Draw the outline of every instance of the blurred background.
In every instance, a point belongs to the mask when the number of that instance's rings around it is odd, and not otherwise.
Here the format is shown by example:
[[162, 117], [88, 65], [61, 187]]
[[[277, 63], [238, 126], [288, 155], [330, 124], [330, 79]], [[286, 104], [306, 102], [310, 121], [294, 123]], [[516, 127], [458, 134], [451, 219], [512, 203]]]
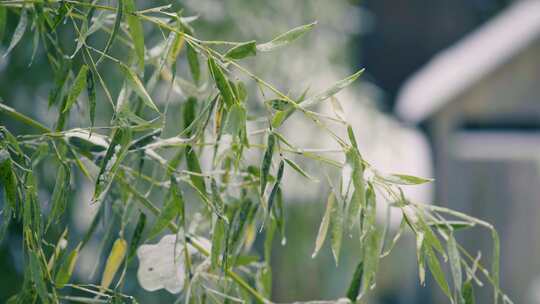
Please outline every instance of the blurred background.
[[[540, 189], [539, 159], [540, 95], [540, 0], [367, 0], [363, 1], [287, 0], [260, 1], [238, 0], [188, 0], [177, 2], [189, 14], [201, 16], [193, 25], [201, 38], [238, 41], [255, 39], [262, 42], [293, 27], [317, 20], [318, 24], [314, 31], [286, 49], [265, 55], [265, 60], [247, 61], [256, 74], [298, 97], [306, 87], [313, 93], [365, 66], [366, 71], [359, 82], [338, 95], [348, 119], [353, 125], [364, 157], [380, 170], [436, 178], [435, 184], [408, 189], [406, 194], [414, 201], [444, 205], [492, 222], [501, 234], [502, 253], [501, 278], [503, 290], [517, 303], [540, 303]], [[276, 245], [273, 254], [273, 300], [280, 302], [299, 300], [332, 299], [344, 296], [360, 250], [355, 242], [346, 242], [339, 266], [334, 264], [328, 247], [315, 260], [311, 258], [318, 226], [323, 214], [327, 190], [291, 175], [286, 177], [284, 193], [287, 203], [287, 241], [285, 246]], [[27, 33], [15, 51], [0, 60], [0, 95], [7, 104], [46, 123], [52, 123], [56, 116], [47, 109], [47, 95], [52, 85], [47, 73], [47, 63], [40, 50], [30, 68], [31, 36]], [[393, 254], [382, 261], [376, 291], [368, 302], [381, 304], [444, 303], [435, 284], [429, 278], [425, 287], [419, 286], [413, 237], [408, 235], [400, 241]], [[17, 227], [11, 227], [10, 233], [0, 246], [0, 303], [15, 292], [22, 282], [20, 250]], [[302, 119], [286, 125], [285, 133], [299, 146], [331, 148], [334, 144], [329, 140], [322, 139]], [[73, 200], [72, 227], [83, 234], [90, 220], [86, 215], [92, 185], [82, 184]], [[487, 254], [491, 251], [489, 234], [484, 230], [465, 235], [460, 239], [472, 253], [481, 250]], [[99, 246], [110, 246], [111, 239], [84, 253], [77, 275], [86, 279], [94, 269]], [[0, 123], [15, 133], [27, 132], [24, 127], [0, 115]], [[489, 303], [488, 287], [477, 290], [478, 303]], [[52, 188], [54, 179], [44, 177], [44, 196]], [[8, 34], [16, 27], [15, 16], [8, 15]], [[317, 172], [316, 164], [305, 163], [309, 172]], [[400, 221], [398, 216], [390, 216], [395, 229]], [[5, 51], [9, 40], [4, 36], [1, 46]], [[143, 304], [146, 293], [139, 290]]]

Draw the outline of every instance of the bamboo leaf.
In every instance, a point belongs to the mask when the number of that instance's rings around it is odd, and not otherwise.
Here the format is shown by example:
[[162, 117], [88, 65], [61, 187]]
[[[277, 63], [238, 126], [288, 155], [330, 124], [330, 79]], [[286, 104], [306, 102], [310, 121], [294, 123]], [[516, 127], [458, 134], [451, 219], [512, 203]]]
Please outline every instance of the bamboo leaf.
[[86, 79], [86, 83], [87, 93], [89, 105], [89, 115], [91, 123], [92, 128], [93, 127], [95, 122], [96, 102], [96, 96], [95, 83], [93, 71], [90, 68], [87, 72]]
[[229, 82], [220, 66], [218, 65], [212, 57], [208, 57], [208, 65], [210, 73], [216, 85], [222, 96], [225, 103], [228, 107], [232, 106], [235, 102], [235, 97]]
[[272, 208], [274, 203], [275, 198], [279, 189], [280, 184], [283, 176], [284, 170], [284, 162], [282, 159], [279, 164], [278, 170], [275, 183], [274, 184], [268, 199], [268, 205], [267, 203], [269, 213], [272, 212]]
[[337, 82], [332, 86], [326, 90], [319, 94], [311, 97], [302, 102], [301, 107], [306, 108], [314, 105], [327, 99], [331, 97], [355, 81], [364, 71], [362, 68], [361, 70], [346, 78]]
[[170, 190], [168, 198], [158, 216], [154, 225], [148, 234], [148, 238], [151, 239], [153, 238], [163, 231], [170, 223], [173, 219], [180, 215], [184, 207], [184, 202], [182, 194], [180, 189], [174, 177], [171, 177]]
[[364, 248], [364, 279], [362, 285], [362, 289], [363, 293], [367, 292], [375, 283], [376, 275], [380, 258], [380, 239], [381, 235], [378, 229], [374, 226], [369, 228], [369, 233], [365, 240], [366, 240]]
[[303, 170], [300, 166], [290, 159], [286, 158], [284, 158], [285, 162], [292, 168], [301, 175], [313, 181], [318, 181], [317, 179], [313, 177]]
[[104, 270], [102, 276], [101, 284], [100, 285], [100, 289], [107, 289], [113, 281], [114, 277], [122, 263], [126, 254], [127, 246], [127, 242], [122, 238], [120, 238], [115, 241], [113, 245], [110, 253], [107, 259]]
[[70, 110], [72, 106], [75, 102], [82, 91], [86, 88], [87, 78], [88, 67], [87, 65], [83, 65], [80, 69], [74, 81], [69, 93], [67, 97], [67, 100], [64, 107], [62, 111], [64, 113]]
[[363, 269], [364, 269], [362, 260], [360, 261], [355, 269], [355, 270], [346, 295], [349, 300], [354, 303], [356, 300], [359, 294], [363, 276]]
[[2, 7], [4, 6], [0, 7], [0, 42], [3, 39], [6, 27], [7, 21], [7, 11], [6, 7]]
[[235, 46], [230, 49], [226, 52], [224, 56], [229, 59], [240, 59], [251, 56], [255, 56], [257, 48], [256, 47], [256, 42], [254, 41], [250, 41], [248, 42], [242, 43]]
[[6, 57], [15, 47], [20, 41], [26, 30], [28, 22], [27, 10], [23, 8], [20, 15], [18, 23], [16, 27], [7, 51], [4, 53], [3, 57]]
[[115, 23], [104, 48], [100, 57], [98, 60], [96, 65], [101, 62], [101, 61], [104, 57], [106, 53], [107, 54], [115, 40], [119, 31], [123, 15], [124, 6], [123, 1], [124, 0], [118, 0], [117, 2], [117, 6], [115, 18]]
[[94, 202], [102, 200], [112, 183], [118, 169], [121, 163], [126, 156], [131, 138], [131, 130], [122, 128], [115, 131], [111, 142], [103, 159], [99, 173], [97, 177], [93, 198]]
[[187, 44], [186, 53], [187, 51], [187, 57], [188, 63], [192, 77], [196, 85], [197, 83], [198, 85], [200, 78], [200, 65], [196, 51], [193, 48], [190, 44]]
[[260, 173], [260, 191], [261, 195], [263, 195], [266, 188], [266, 186], [272, 161], [273, 153], [275, 142], [275, 136], [272, 132], [268, 136], [267, 143], [267, 147], [263, 156]]
[[17, 187], [17, 180], [13, 171], [12, 166], [12, 161], [8, 151], [4, 149], [0, 149], [0, 184], [3, 185], [4, 190], [7, 200], [7, 205], [13, 211], [15, 211], [17, 204], [17, 195], [16, 191]]
[[[459, 252], [457, 246], [455, 238], [451, 231], [448, 235], [447, 247], [450, 266], [452, 276], [457, 296], [461, 296], [462, 276], [461, 260]], [[461, 301], [457, 302], [460, 303]]]
[[284, 46], [294, 41], [312, 29], [318, 22], [314, 22], [309, 24], [303, 25], [292, 29], [284, 33], [279, 35], [275, 38], [269, 42], [257, 45], [256, 48], [259, 51], [264, 52], [268, 52]]
[[133, 42], [136, 55], [138, 59], [138, 63], [140, 71], [144, 70], [144, 55], [145, 51], [144, 38], [143, 28], [138, 16], [135, 13], [136, 9], [135, 7], [134, 0], [123, 0], [124, 4], [124, 9], [126, 13], [127, 22], [130, 35]]
[[265, 101], [265, 102], [267, 105], [275, 110], [280, 111], [286, 111], [292, 108], [292, 104], [288, 101], [284, 99], [272, 99], [270, 100]]
[[471, 281], [469, 279], [463, 286], [462, 291], [462, 295], [464, 300], [464, 304], [475, 304], [475, 299], [473, 286]]
[[221, 254], [224, 240], [225, 232], [225, 224], [221, 219], [217, 219], [215, 223], [212, 236], [211, 257], [211, 264], [213, 269], [217, 269], [219, 264], [219, 258]]
[[144, 212], [140, 212], [139, 215], [136, 226], [133, 233], [130, 244], [128, 254], [128, 262], [131, 261], [134, 256], [142, 238], [142, 234], [144, 230], [146, 223], [146, 216]]
[[413, 176], [409, 175], [397, 174], [388, 174], [390, 175], [379, 176], [381, 179], [389, 183], [400, 185], [418, 185], [431, 182], [434, 180], [430, 179]]
[[449, 287], [441, 267], [439, 261], [436, 256], [435, 253], [429, 244], [425, 244], [424, 249], [424, 253], [427, 257], [428, 265], [430, 271], [438, 284], [446, 296], [452, 301], [452, 295], [450, 291]]
[[315, 247], [313, 254], [312, 253], [312, 258], [315, 258], [325, 241], [328, 229], [330, 225], [330, 221], [331, 213], [334, 208], [335, 201], [335, 197], [333, 191], [331, 191], [327, 200], [326, 209], [325, 213], [321, 222], [316, 240]]
[[343, 205], [339, 198], [333, 205], [330, 215], [331, 243], [331, 247], [333, 255], [336, 265], [338, 265], [339, 261], [339, 257], [342, 243], [344, 228], [344, 214]]
[[246, 122], [246, 111], [241, 104], [235, 103], [230, 109], [227, 115], [227, 118], [225, 124], [224, 132], [232, 135], [233, 136], [237, 136], [243, 128]]
[[69, 190], [69, 185], [71, 176], [70, 171], [70, 166], [61, 163], [56, 176], [56, 181], [55, 185], [51, 199], [51, 212], [49, 216], [49, 224], [56, 221], [64, 212], [66, 207], [68, 198]]
[[195, 174], [190, 174], [190, 178], [195, 187], [203, 194], [206, 194], [206, 189], [204, 177], [200, 175], [196, 175], [202, 173], [199, 160], [196, 153], [191, 146], [187, 146], [185, 150], [185, 154], [187, 165], [188, 170], [192, 172], [197, 173]]
[[43, 272], [43, 264], [40, 259], [37, 252], [30, 250], [29, 253], [29, 264], [33, 282], [34, 282], [37, 293], [42, 303], [49, 303], [49, 298], [46, 284]]
[[56, 287], [60, 289], [64, 287], [69, 281], [73, 273], [78, 257], [79, 251], [81, 247], [80, 243], [76, 248], [72, 250], [65, 260], [64, 260], [55, 276], [55, 281]]
[[121, 64], [122, 70], [126, 78], [127, 82], [144, 103], [146, 105], [155, 111], [159, 113], [159, 110], [146, 90], [140, 79], [138, 77], [127, 65]]

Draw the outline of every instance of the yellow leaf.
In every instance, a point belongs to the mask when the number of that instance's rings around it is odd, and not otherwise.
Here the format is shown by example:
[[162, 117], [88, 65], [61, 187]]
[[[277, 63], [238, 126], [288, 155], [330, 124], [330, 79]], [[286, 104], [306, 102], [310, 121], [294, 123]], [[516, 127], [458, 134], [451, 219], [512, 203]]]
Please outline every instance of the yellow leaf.
[[107, 289], [110, 285], [124, 258], [126, 254], [127, 248], [127, 242], [121, 238], [116, 240], [108, 257], [106, 262], [105, 269], [103, 273], [101, 284], [101, 289]]

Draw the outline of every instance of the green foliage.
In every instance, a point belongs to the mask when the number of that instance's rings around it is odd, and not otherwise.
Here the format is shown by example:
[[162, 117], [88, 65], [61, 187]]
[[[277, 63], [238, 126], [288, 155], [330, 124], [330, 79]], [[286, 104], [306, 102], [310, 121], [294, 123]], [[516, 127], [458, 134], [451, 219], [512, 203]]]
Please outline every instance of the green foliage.
[[[0, 112], [34, 129], [33, 133], [12, 135], [4, 126], [0, 127], [0, 180], [4, 197], [2, 232], [13, 221], [21, 222], [25, 265], [25, 283], [11, 301], [24, 303], [72, 301], [87, 303], [107, 303], [136, 302], [134, 298], [124, 293], [126, 270], [141, 244], [162, 234], [167, 229], [176, 235], [186, 279], [179, 298], [187, 303], [211, 300], [217, 303], [240, 300], [270, 304], [272, 280], [271, 257], [274, 234], [277, 230], [285, 241], [285, 204], [282, 189], [287, 168], [308, 179], [316, 181], [293, 156], [315, 162], [327, 175], [328, 198], [315, 243], [313, 258], [322, 249], [329, 233], [331, 251], [338, 264], [345, 232], [354, 235], [363, 248], [358, 254], [358, 264], [346, 295], [349, 302], [362, 301], [375, 286], [377, 271], [382, 258], [388, 255], [404, 231], [410, 231], [416, 236], [420, 281], [425, 278], [425, 263], [451, 303], [474, 303], [473, 283], [480, 283], [476, 269], [493, 287], [495, 300], [511, 301], [499, 289], [499, 242], [497, 234], [490, 224], [455, 211], [433, 205], [418, 204], [405, 198], [400, 187], [426, 183], [432, 180], [401, 174], [382, 174], [362, 157], [352, 128], [345, 120], [343, 110], [334, 95], [351, 84], [362, 74], [363, 69], [311, 96], [306, 91], [298, 98], [293, 98], [251, 72], [237, 61], [250, 56], [263, 61], [264, 52], [275, 51], [313, 30], [316, 23], [299, 26], [265, 43], [208, 41], [197, 38], [193, 23], [196, 17], [184, 17], [170, 5], [139, 10], [133, 0], [118, 0], [113, 7], [106, 1], [58, 1], [9, 0], [0, 2], [0, 38], [5, 29], [6, 15], [19, 18], [4, 56], [19, 46], [23, 35], [29, 31], [38, 37], [35, 48], [40, 41], [53, 74], [48, 107], [59, 116], [53, 129], [0, 102]], [[320, 152], [295, 147], [279, 130], [294, 112], [305, 117], [337, 141], [345, 163], [331, 159]], [[65, 210], [69, 207], [71, 190], [82, 183], [94, 184], [93, 201], [81, 203], [100, 205], [82, 240], [67, 242]], [[74, 276], [78, 258], [102, 221], [108, 228], [100, 249], [115, 240], [106, 259], [100, 285], [77, 281]], [[485, 227], [492, 232], [494, 243], [492, 271], [488, 271], [455, 241], [454, 233], [474, 226]], [[382, 197], [390, 198], [391, 206], [403, 214], [402, 225], [389, 244], [375, 214]], [[51, 208], [46, 208], [38, 197], [38, 191], [45, 188], [34, 176], [46, 161], [57, 175], [50, 196]], [[326, 100], [330, 102], [336, 115], [332, 117], [316, 112], [317, 105]], [[341, 138], [326, 125], [330, 121], [346, 126], [347, 138]], [[192, 81], [176, 73], [178, 60], [189, 68]], [[260, 258], [252, 247], [257, 238], [264, 238], [264, 254]], [[76, 40], [63, 42], [61, 32], [69, 32]], [[113, 82], [123, 84], [113, 100]], [[89, 120], [68, 119], [75, 114], [88, 115]], [[251, 93], [246, 86], [258, 87], [261, 97]], [[450, 265], [450, 276], [443, 271], [447, 258]], [[262, 121], [263, 129], [253, 131], [252, 126]], [[97, 110], [101, 113], [112, 113], [106, 117], [96, 117]], [[246, 151], [254, 152], [258, 159], [248, 157]], [[51, 239], [59, 239], [57, 246], [50, 246]], [[82, 296], [70, 296], [72, 290], [77, 290]], [[250, 81], [245, 83], [238, 80], [241, 75]], [[129, 246], [123, 235], [131, 235]]]

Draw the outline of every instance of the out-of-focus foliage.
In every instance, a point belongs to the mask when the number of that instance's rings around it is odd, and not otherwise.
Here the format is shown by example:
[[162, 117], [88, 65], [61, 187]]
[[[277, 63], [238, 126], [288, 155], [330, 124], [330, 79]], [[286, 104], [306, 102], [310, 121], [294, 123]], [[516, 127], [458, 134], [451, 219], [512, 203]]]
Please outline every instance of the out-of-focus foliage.
[[[280, 66], [265, 57], [267, 52], [286, 52], [286, 47], [311, 32], [316, 23], [299, 24], [261, 40], [249, 38], [244, 42], [230, 42], [224, 35], [204, 38], [197, 33], [196, 16], [187, 15], [177, 6], [140, 7], [132, 0], [107, 2], [6, 0], [0, 3], [0, 24], [5, 24], [6, 16], [18, 20], [4, 54], [6, 58], [31, 42], [33, 50], [27, 60], [46, 60], [50, 79], [46, 106], [54, 116], [43, 123], [30, 117], [31, 111], [0, 103], [0, 114], [31, 129], [22, 130], [0, 127], [0, 179], [2, 186], [2, 233], [17, 224], [24, 278], [18, 292], [7, 301], [11, 303], [55, 302], [116, 303], [152, 300], [154, 290], [165, 288], [179, 301], [246, 302], [271, 303], [272, 277], [271, 259], [274, 234], [286, 239], [283, 176], [292, 172], [309, 179], [311, 175], [291, 158], [295, 155], [320, 166], [317, 178], [329, 187], [326, 209], [314, 246], [314, 258], [327, 241], [338, 264], [346, 234], [362, 248], [357, 254], [358, 266], [348, 289], [336, 303], [360, 302], [373, 289], [381, 258], [388, 254], [404, 229], [412, 231], [416, 237], [420, 281], [423, 285], [427, 267], [451, 303], [468, 303], [473, 285], [485, 281], [493, 286], [494, 298], [510, 302], [498, 288], [498, 237], [491, 224], [448, 209], [407, 200], [400, 187], [426, 183], [430, 180], [409, 175], [381, 173], [362, 156], [353, 127], [347, 122], [341, 105], [334, 95], [353, 83], [364, 70], [307, 92], [288, 94], [244, 66], [246, 60]], [[280, 131], [284, 125], [300, 116], [332, 139], [344, 161], [337, 161], [326, 156], [326, 150], [299, 147]], [[454, 231], [479, 225], [492, 231], [495, 247], [491, 273], [454, 241]], [[393, 239], [387, 235], [390, 220], [381, 225], [376, 222], [377, 196], [385, 197], [404, 218], [400, 231]], [[71, 235], [65, 212], [86, 205], [98, 206], [82, 237]], [[80, 261], [100, 225], [107, 227], [98, 244], [98, 261], [90, 278], [74, 277], [77, 268], [86, 267]], [[92, 195], [72, 206], [81, 181], [92, 186]], [[130, 294], [136, 283], [148, 291], [141, 299]], [[136, 254], [140, 261], [138, 283], [131, 268]], [[168, 234], [156, 246], [146, 246], [167, 230]], [[261, 239], [264, 247], [260, 256], [252, 245]], [[326, 103], [333, 111], [323, 115], [317, 108]], [[441, 260], [450, 265], [450, 275], [444, 274]], [[309, 51], [297, 54], [309, 59]], [[32, 35], [33, 40], [23, 40], [24, 35]]]

